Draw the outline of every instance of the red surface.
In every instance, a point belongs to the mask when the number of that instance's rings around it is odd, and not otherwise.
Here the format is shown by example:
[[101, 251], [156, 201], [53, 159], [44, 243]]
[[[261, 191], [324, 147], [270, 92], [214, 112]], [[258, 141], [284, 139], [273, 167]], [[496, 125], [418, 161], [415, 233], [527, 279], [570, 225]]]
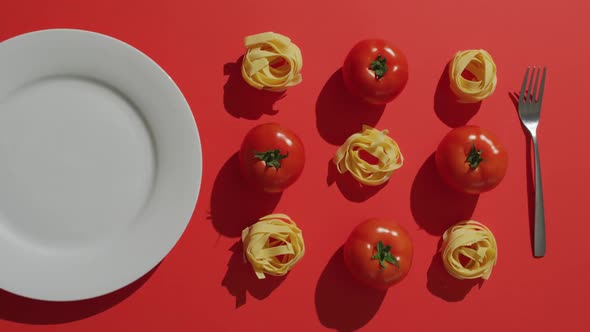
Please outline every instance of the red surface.
[[[590, 87], [589, 4], [584, 1], [376, 1], [300, 1], [291, 3], [242, 0], [231, 3], [224, 1], [54, 1], [3, 1], [0, 13], [0, 40], [37, 29], [63, 27], [88, 29], [118, 37], [143, 51], [160, 64], [180, 86], [195, 113], [202, 139], [204, 154], [203, 186], [193, 219], [177, 246], [152, 274], [122, 291], [82, 303], [43, 304], [0, 292], [0, 331], [259, 331], [264, 328], [285, 331], [319, 331], [333, 328], [348, 331], [361, 327], [365, 330], [427, 331], [469, 327], [483, 331], [509, 330], [534, 331], [586, 331], [590, 320], [585, 308], [590, 294], [590, 259], [586, 249], [589, 226], [586, 187], [589, 183], [586, 123], [590, 123], [590, 111], [586, 101]], [[436, 176], [432, 153], [450, 126], [468, 121], [494, 131], [506, 145], [510, 158], [507, 176], [497, 189], [476, 198], [451, 194]], [[368, 290], [352, 282], [343, 267], [339, 249], [353, 227], [368, 216], [390, 216], [406, 226], [414, 240], [414, 264], [407, 279], [385, 293]], [[238, 181], [235, 155], [244, 134], [255, 124], [277, 120], [294, 129], [305, 142], [308, 162], [300, 180], [279, 198], [260, 197], [246, 191]], [[390, 39], [406, 52], [410, 66], [410, 79], [403, 94], [382, 110], [365, 111], [345, 94], [338, 69], [349, 49], [361, 38], [373, 36]], [[540, 133], [547, 227], [547, 257], [533, 260], [531, 250], [527, 174], [527, 143], [508, 93], [519, 88], [526, 65], [542, 64], [549, 67]], [[239, 230], [263, 214], [274, 211], [290, 214], [303, 230], [307, 247], [306, 256], [286, 278], [257, 281], [242, 260], [237, 246]], [[301, 47], [304, 57], [303, 82], [279, 100], [244, 87], [234, 62], [243, 54], [242, 37], [269, 29], [289, 36]], [[384, 188], [363, 193], [353, 189], [349, 176], [336, 177], [328, 162], [345, 136], [359, 129], [362, 122], [388, 129], [401, 147], [407, 162]], [[442, 269], [436, 253], [440, 234], [449, 224], [470, 215], [492, 228], [499, 244], [499, 260], [490, 280], [482, 284], [451, 280]], [[483, 48], [490, 52], [498, 65], [498, 90], [478, 108], [451, 109], [444, 82], [439, 83], [446, 63], [458, 49]]]

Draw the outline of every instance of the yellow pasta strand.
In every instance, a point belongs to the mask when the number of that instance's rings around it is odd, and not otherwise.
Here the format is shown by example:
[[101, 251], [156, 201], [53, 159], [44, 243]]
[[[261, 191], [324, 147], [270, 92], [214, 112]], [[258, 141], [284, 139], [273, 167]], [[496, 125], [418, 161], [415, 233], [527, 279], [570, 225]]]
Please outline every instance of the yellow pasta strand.
[[[441, 253], [444, 266], [448, 273], [452, 276], [458, 279], [474, 279], [480, 277], [487, 280], [491, 275], [493, 267], [496, 263], [497, 259], [497, 246], [493, 233], [486, 227], [477, 221], [469, 220], [460, 222], [445, 231], [441, 248]], [[460, 261], [461, 256], [464, 256], [470, 260], [464, 267]]]
[[[244, 256], [251, 264], [255, 272], [258, 279], [264, 279], [266, 274], [276, 276], [281, 276], [286, 274], [304, 256], [305, 248], [301, 230], [296, 225], [294, 221], [285, 214], [271, 214], [259, 219], [257, 223], [243, 230], [242, 235], [242, 240], [244, 248]], [[280, 260], [278, 256], [282, 256]]]
[[[384, 183], [389, 180], [394, 171], [400, 168], [403, 164], [404, 158], [397, 143], [387, 135], [387, 130], [380, 131], [364, 124], [362, 132], [351, 135], [335, 154], [333, 161], [335, 163], [340, 174], [348, 172], [359, 182], [368, 186], [376, 186]], [[371, 164], [360, 157], [361, 149], [379, 159], [377, 164]]]
[[[278, 92], [284, 91], [289, 87], [299, 84], [302, 80], [301, 71], [303, 62], [300, 49], [287, 37], [277, 33], [271, 32], [267, 32], [245, 37], [244, 41], [247, 51], [243, 59], [242, 66], [242, 76], [247, 83], [255, 88]], [[274, 66], [272, 65], [280, 63], [280, 65]]]
[[[497, 82], [496, 66], [490, 54], [484, 50], [467, 50], [457, 52], [449, 67], [450, 87], [454, 94], [458, 97], [458, 101], [464, 103], [473, 103], [478, 102], [492, 95], [495, 90]], [[468, 80], [462, 77], [462, 73], [466, 70], [475, 76], [475, 80]]]

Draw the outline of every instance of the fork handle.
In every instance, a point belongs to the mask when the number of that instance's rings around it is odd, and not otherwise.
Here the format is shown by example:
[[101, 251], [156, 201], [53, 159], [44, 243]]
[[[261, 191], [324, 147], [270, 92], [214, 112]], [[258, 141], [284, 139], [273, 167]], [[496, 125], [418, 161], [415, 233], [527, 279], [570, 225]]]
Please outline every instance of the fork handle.
[[535, 214], [534, 237], [534, 257], [541, 257], [545, 256], [546, 247], [545, 224], [543, 196], [541, 172], [538, 144], [536, 135], [532, 136], [534, 149], [535, 167]]

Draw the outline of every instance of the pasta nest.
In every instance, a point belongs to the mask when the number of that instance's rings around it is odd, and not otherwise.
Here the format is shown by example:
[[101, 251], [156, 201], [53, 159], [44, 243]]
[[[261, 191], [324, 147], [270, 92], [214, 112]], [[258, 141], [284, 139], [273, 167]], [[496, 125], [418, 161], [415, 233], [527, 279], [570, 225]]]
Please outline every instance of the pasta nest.
[[[338, 150], [333, 159], [340, 174], [348, 172], [359, 182], [368, 186], [377, 186], [382, 184], [389, 180], [394, 171], [403, 166], [404, 158], [398, 145], [388, 134], [387, 130], [380, 131], [364, 124], [361, 132], [351, 135]], [[378, 164], [373, 164], [368, 162], [361, 157], [361, 149], [378, 159]]]
[[244, 259], [250, 262], [258, 279], [264, 279], [266, 274], [276, 276], [280, 276], [284, 275], [298, 263], [304, 255], [305, 251], [305, 247], [302, 232], [291, 218], [284, 214], [272, 214], [261, 218], [253, 225], [243, 230], [242, 235], [242, 240], [244, 248]]
[[[490, 54], [484, 50], [468, 50], [457, 52], [449, 67], [450, 88], [457, 97], [459, 102], [466, 103], [476, 103], [492, 95], [495, 90], [497, 82], [497, 71], [496, 66]], [[469, 72], [474, 76], [474, 80], [465, 79], [462, 75], [465, 70]]]
[[[496, 263], [498, 250], [495, 238], [491, 231], [485, 225], [473, 220], [466, 220], [458, 223], [446, 230], [443, 236], [443, 242], [441, 248], [441, 253], [444, 267], [450, 275], [458, 279], [471, 279], [480, 278], [487, 279], [489, 278]], [[469, 260], [464, 264], [461, 263], [462, 256]]]
[[299, 84], [302, 80], [301, 70], [303, 66], [303, 62], [301, 52], [298, 46], [291, 42], [289, 38], [280, 34], [272, 32], [267, 32], [254, 35], [247, 36], [244, 41], [247, 51], [243, 59], [241, 71], [243, 79], [252, 87], [276, 92], [281, 92], [292, 86]]

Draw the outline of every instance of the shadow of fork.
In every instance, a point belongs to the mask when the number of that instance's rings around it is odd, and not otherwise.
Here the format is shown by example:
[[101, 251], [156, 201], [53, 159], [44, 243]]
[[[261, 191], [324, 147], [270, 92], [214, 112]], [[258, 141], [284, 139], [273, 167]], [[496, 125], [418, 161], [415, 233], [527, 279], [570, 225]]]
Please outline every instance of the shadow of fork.
[[526, 145], [526, 164], [525, 168], [527, 183], [527, 193], [529, 224], [531, 251], [534, 251], [534, 240], [535, 206], [535, 182], [533, 176], [534, 171], [532, 157], [533, 153], [532, 148], [532, 142], [527, 129], [520, 120], [518, 112], [519, 94], [510, 92], [508, 94], [515, 108], [515, 113], [521, 126]]

